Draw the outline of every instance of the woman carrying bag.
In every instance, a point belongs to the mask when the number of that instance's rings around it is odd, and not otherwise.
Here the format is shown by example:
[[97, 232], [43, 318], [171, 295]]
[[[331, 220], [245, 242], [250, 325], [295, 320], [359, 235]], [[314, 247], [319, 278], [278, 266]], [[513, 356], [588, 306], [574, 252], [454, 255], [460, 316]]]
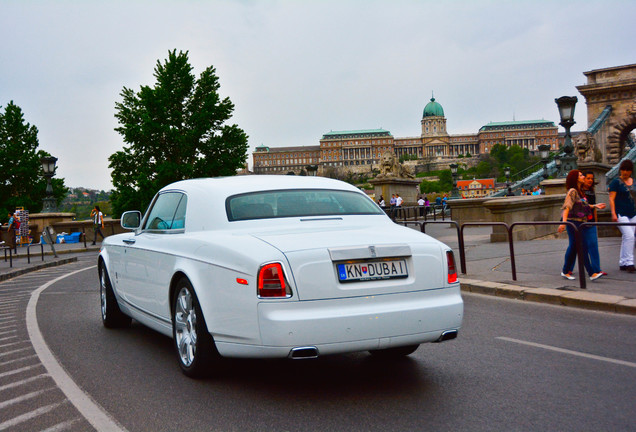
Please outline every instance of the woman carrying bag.
[[[567, 221], [573, 223], [579, 231], [582, 242], [584, 261], [584, 265], [592, 281], [593, 281], [603, 276], [598, 263], [594, 263], [595, 268], [592, 268], [588, 253], [589, 247], [593, 247], [595, 231], [585, 227], [581, 229], [581, 225], [588, 220], [593, 213], [595, 208], [601, 209], [605, 208], [605, 204], [590, 205], [581, 189], [585, 181], [585, 176], [578, 170], [571, 170], [566, 179], [566, 188], [568, 191], [563, 206], [563, 221]], [[561, 274], [565, 278], [569, 280], [574, 280], [575, 278], [572, 274], [577, 255], [576, 238], [575, 230], [568, 224], [563, 224], [558, 227], [558, 232], [562, 232], [567, 229], [569, 241]]]

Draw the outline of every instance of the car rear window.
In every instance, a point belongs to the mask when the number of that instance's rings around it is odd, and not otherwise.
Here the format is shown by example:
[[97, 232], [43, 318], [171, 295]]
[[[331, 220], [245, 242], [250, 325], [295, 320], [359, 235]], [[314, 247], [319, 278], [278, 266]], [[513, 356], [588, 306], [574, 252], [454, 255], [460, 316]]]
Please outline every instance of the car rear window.
[[372, 200], [362, 194], [350, 191], [317, 189], [309, 189], [307, 190], [288, 190], [262, 191], [243, 194], [228, 197], [226, 201], [226, 210], [229, 221], [234, 221], [273, 218], [336, 215], [359, 215], [384, 214]]

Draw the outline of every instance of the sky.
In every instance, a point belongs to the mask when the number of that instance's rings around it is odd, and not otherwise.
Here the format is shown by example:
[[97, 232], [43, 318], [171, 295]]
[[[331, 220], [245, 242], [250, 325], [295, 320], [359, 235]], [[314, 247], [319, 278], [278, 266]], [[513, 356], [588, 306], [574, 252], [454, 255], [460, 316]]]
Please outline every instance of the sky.
[[57, 176], [64, 178], [67, 186], [108, 190], [112, 188], [108, 157], [126, 145], [116, 130], [115, 106], [124, 87], [138, 91], [142, 85], [155, 86], [153, 74], [157, 61], [165, 61], [170, 50], [187, 51], [196, 76], [209, 66], [216, 67], [222, 97], [230, 97], [236, 108], [229, 122], [242, 128], [249, 137], [249, 164], [253, 149], [262, 144], [270, 147], [318, 145], [323, 134], [332, 131], [383, 128], [396, 137], [419, 136], [422, 112], [432, 95], [444, 108], [449, 134], [475, 133], [488, 122], [543, 119], [560, 122], [554, 98], [566, 95], [579, 97], [573, 130], [587, 129], [586, 103], [575, 87], [586, 83], [585, 71], [636, 63], [636, 0], [573, 1], [477, 0], [322, 0], [272, 0], [124, 1], [60, 0], [56, 1], [0, 0], [0, 106], [2, 111], [11, 100], [23, 110], [25, 121], [38, 128], [39, 148], [59, 158]]

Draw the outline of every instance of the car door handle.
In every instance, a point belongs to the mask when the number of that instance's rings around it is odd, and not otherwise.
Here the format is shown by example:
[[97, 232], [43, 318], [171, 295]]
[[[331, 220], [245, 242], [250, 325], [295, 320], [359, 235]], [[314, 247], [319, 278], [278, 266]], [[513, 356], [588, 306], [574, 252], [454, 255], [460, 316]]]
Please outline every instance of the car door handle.
[[123, 242], [127, 244], [133, 244], [137, 241], [134, 239], [123, 239]]

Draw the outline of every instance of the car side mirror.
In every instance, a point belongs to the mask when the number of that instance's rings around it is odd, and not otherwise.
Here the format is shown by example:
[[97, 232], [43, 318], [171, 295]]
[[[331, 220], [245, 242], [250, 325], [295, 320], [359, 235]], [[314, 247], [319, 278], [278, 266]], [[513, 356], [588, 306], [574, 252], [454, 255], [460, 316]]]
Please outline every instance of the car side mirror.
[[142, 218], [141, 212], [137, 211], [127, 211], [122, 214], [121, 218], [120, 223], [123, 228], [131, 230], [135, 230], [139, 228], [141, 224], [141, 216]]

